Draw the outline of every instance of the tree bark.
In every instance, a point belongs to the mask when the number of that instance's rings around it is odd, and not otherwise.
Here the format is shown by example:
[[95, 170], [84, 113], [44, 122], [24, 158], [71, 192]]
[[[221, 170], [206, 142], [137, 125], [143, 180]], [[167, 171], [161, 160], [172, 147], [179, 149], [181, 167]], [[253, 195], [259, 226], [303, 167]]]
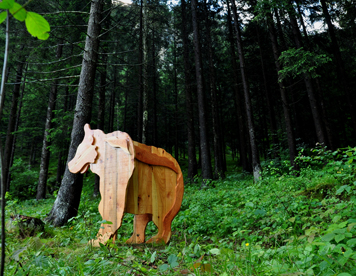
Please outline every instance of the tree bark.
[[191, 0], [192, 12], [192, 16], [193, 32], [194, 42], [195, 64], [196, 71], [197, 91], [198, 99], [199, 121], [200, 144], [201, 154], [201, 159], [202, 175], [203, 181], [202, 185], [205, 186], [205, 181], [212, 178], [212, 171], [210, 157], [210, 152], [208, 138], [208, 134], [206, 126], [205, 96], [204, 94], [203, 83], [201, 55], [201, 48], [200, 43], [198, 22], [197, 15], [197, 0]]
[[184, 52], [184, 59], [185, 91], [186, 113], [186, 119], [188, 139], [188, 181], [192, 180], [197, 173], [197, 163], [195, 145], [194, 119], [193, 111], [192, 88], [192, 83], [190, 63], [189, 52], [189, 44], [188, 35], [185, 22], [187, 22], [186, 13], [186, 5], [185, 0], [181, 0], [182, 16], [182, 20], [183, 24], [181, 24], [182, 28], [182, 36]]
[[[61, 183], [62, 176], [64, 172], [64, 167], [62, 157], [66, 155], [65, 154], [67, 147], [67, 143], [62, 141], [60, 144], [60, 150], [58, 154], [57, 161], [57, 165], [56, 184], [56, 188], [59, 188]], [[63, 109], [65, 113], [68, 109], [68, 106], [69, 88], [68, 85], [65, 89], [64, 107], [63, 108]]]
[[157, 135], [157, 102], [158, 82], [159, 76], [157, 73], [156, 59], [157, 53], [156, 55], [155, 38], [155, 30], [153, 27], [152, 34], [153, 38], [152, 39], [152, 68], [153, 72], [152, 89], [152, 94], [153, 100], [152, 107], [153, 111], [152, 118], [153, 127], [152, 142], [153, 145], [157, 145], [158, 138]]
[[[52, 127], [52, 120], [54, 116], [53, 112], [55, 108], [56, 100], [57, 100], [58, 80], [55, 80], [51, 87], [48, 104], [46, 118], [45, 127], [42, 146], [40, 167], [39, 178], [37, 189], [37, 193], [36, 198], [37, 200], [46, 198], [46, 193], [48, 173], [49, 162], [50, 158], [50, 151], [48, 147], [52, 144], [49, 140], [49, 132]], [[56, 55], [57, 59], [60, 59], [62, 55], [63, 42], [61, 40], [57, 47], [57, 53]]]
[[261, 169], [256, 141], [255, 134], [253, 119], [252, 106], [249, 91], [249, 85], [246, 74], [245, 69], [245, 61], [240, 30], [236, 8], [234, 0], [231, 0], [234, 19], [234, 23], [236, 34], [238, 51], [240, 63], [240, 68], [243, 86], [245, 102], [246, 114], [249, 132], [250, 144], [251, 148], [252, 166], [254, 178], [255, 182], [259, 180], [261, 176]]
[[267, 110], [270, 127], [270, 130], [272, 138], [272, 147], [273, 157], [275, 158], [279, 157], [279, 153], [277, 149], [277, 147], [279, 143], [276, 123], [274, 109], [271, 102], [271, 98], [269, 89], [268, 84], [265, 65], [262, 49], [263, 49], [263, 44], [262, 46], [260, 31], [260, 26], [256, 25], [257, 38], [258, 40], [260, 57], [261, 65], [261, 70], [263, 79], [264, 89], [266, 101]]
[[[3, 168], [2, 168], [4, 172], [3, 177], [3, 181], [5, 184], [8, 183], [7, 178], [9, 177], [10, 163], [12, 152], [12, 146], [14, 138], [13, 132], [15, 131], [16, 121], [17, 110], [20, 93], [21, 84], [23, 71], [23, 67], [25, 63], [24, 57], [22, 57], [17, 65], [15, 83], [12, 96], [12, 101], [10, 110], [9, 119], [5, 144], [3, 162]], [[24, 48], [24, 44], [20, 48], [20, 53]], [[9, 188], [7, 186], [7, 191]]]
[[138, 93], [137, 116], [137, 140], [138, 142], [142, 142], [142, 130], [143, 108], [143, 99], [142, 101], [143, 93], [143, 1], [145, 0], [141, 0], [140, 9], [140, 23], [139, 30], [140, 28], [139, 37], [139, 46], [138, 44], [139, 51], [139, 55], [138, 64], [139, 64], [138, 81], [139, 86]]
[[142, 43], [143, 47], [143, 93], [142, 98], [143, 102], [142, 107], [143, 111], [142, 118], [142, 143], [145, 144], [147, 143], [147, 136], [148, 114], [148, 61], [148, 46], [147, 42], [148, 36], [148, 13], [147, 0], [142, 0], [144, 1], [143, 12], [143, 39]]
[[337, 73], [339, 85], [343, 89], [346, 96], [347, 105], [348, 107], [353, 126], [354, 136], [356, 136], [356, 113], [355, 113], [353, 91], [350, 91], [350, 86], [347, 74], [341, 54], [339, 45], [335, 34], [334, 27], [332, 23], [330, 15], [325, 0], [320, 0], [325, 20], [328, 26], [328, 32], [330, 37], [334, 59], [337, 65]]
[[[296, 156], [296, 150], [294, 134], [292, 125], [292, 122], [288, 100], [284, 83], [282, 81], [278, 83], [282, 101], [283, 112], [284, 116], [286, 131], [287, 135], [290, 160], [291, 165], [296, 169], [296, 165], [294, 160]], [[280, 53], [278, 49], [277, 37], [273, 23], [273, 18], [271, 12], [266, 14], [269, 32], [270, 40], [271, 41], [277, 74], [282, 68], [280, 64], [279, 59]]]
[[248, 160], [247, 151], [247, 142], [245, 138], [245, 127], [243, 117], [243, 105], [244, 105], [242, 96], [240, 98], [240, 92], [238, 86], [239, 81], [238, 74], [237, 64], [236, 60], [237, 60], [235, 53], [235, 44], [233, 36], [233, 32], [231, 18], [230, 8], [229, 4], [227, 5], [228, 11], [227, 16], [229, 33], [230, 49], [231, 60], [233, 71], [233, 87], [235, 94], [234, 98], [234, 102], [236, 107], [237, 118], [238, 128], [238, 135], [239, 141], [238, 145], [240, 156], [240, 162], [242, 167], [244, 171], [251, 171], [250, 165]]
[[[97, 123], [97, 129], [103, 130], [104, 129], [105, 117], [105, 95], [107, 83], [106, 81], [107, 75], [107, 70], [108, 66], [104, 65], [101, 72], [100, 73], [100, 77], [99, 98], [98, 106]], [[93, 194], [95, 197], [99, 195], [100, 182], [100, 178], [96, 173], [95, 175], [95, 181]], [[104, 54], [102, 59], [102, 63], [106, 65], [107, 61], [107, 56], [108, 55]], [[114, 88], [112, 89], [115, 89], [115, 85]]]
[[214, 178], [225, 178], [224, 172], [223, 165], [223, 153], [219, 127], [219, 121], [218, 104], [216, 84], [215, 71], [213, 52], [212, 40], [211, 35], [211, 24], [208, 13], [208, 9], [207, 4], [205, 0], [204, 9], [205, 18], [206, 24], [206, 34], [208, 51], [209, 67], [210, 86], [211, 102], [211, 106], [213, 126], [213, 133], [214, 155]]
[[[77, 148], [84, 136], [84, 124], [90, 122], [92, 107], [92, 100], [93, 96], [95, 75], [97, 63], [99, 44], [100, 24], [103, 0], [92, 0], [91, 5], [86, 39], [81, 71], [76, 105], [71, 136], [71, 142], [68, 155], [67, 162], [71, 160], [74, 156]], [[67, 165], [57, 197], [47, 219], [49, 221], [56, 226], [64, 225], [70, 218], [77, 215], [83, 183], [83, 176], [80, 174], [74, 174], [70, 173]]]
[[[18, 108], [17, 117], [16, 115], [15, 132], [17, 132], [18, 131], [21, 113], [22, 108], [23, 98], [24, 93], [26, 84], [26, 74], [28, 66], [27, 62], [26, 64], [25, 71], [24, 75], [23, 84], [22, 84], [20, 100]], [[15, 153], [16, 145], [16, 136], [14, 136], [14, 139], [12, 145], [10, 161], [9, 168], [11, 168], [12, 167]], [[11, 180], [11, 174], [10, 170], [9, 170], [7, 178], [7, 182], [6, 185], [7, 189], [9, 189]]]
[[[312, 81], [309, 73], [303, 73], [303, 77], [307, 92], [312, 113], [315, 128], [317, 137], [319, 143], [326, 145], [328, 144], [327, 142], [323, 124], [319, 110], [318, 104], [312, 83]], [[301, 48], [303, 46], [301, 41], [301, 37], [297, 21], [293, 13], [292, 12], [292, 8], [294, 12], [293, 4], [289, 1], [289, 8], [290, 6], [289, 15], [292, 27], [294, 38], [297, 48]]]
[[114, 131], [114, 127], [115, 109], [116, 93], [115, 93], [117, 82], [117, 72], [116, 67], [114, 67], [113, 78], [113, 85], [111, 94], [110, 99], [109, 113], [108, 132], [110, 132]]

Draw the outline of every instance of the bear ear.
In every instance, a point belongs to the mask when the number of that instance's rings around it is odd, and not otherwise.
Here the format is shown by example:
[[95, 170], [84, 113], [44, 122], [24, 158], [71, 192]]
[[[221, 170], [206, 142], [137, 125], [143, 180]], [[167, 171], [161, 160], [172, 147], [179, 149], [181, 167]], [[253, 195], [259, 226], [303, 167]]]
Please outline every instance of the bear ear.
[[85, 124], [84, 129], [84, 134], [85, 132], [84, 138], [82, 144], [83, 142], [91, 145], [92, 145], [94, 141], [93, 132], [91, 129], [89, 124]]
[[112, 137], [106, 138], [105, 141], [109, 143], [112, 147], [118, 148], [118, 147], [122, 149], [128, 154], [132, 155], [131, 151], [130, 153], [129, 140], [131, 138], [121, 139], [117, 137], [113, 136]]

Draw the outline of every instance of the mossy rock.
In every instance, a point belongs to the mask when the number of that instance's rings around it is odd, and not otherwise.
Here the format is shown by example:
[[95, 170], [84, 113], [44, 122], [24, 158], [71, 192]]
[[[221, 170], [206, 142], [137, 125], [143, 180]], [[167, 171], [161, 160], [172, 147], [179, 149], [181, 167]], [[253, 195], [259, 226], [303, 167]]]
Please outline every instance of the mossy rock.
[[23, 238], [34, 236], [41, 232], [44, 232], [44, 228], [45, 224], [41, 219], [18, 214], [14, 215], [10, 215], [10, 221], [8, 224], [8, 230], [13, 232], [17, 232], [20, 237]]
[[309, 198], [313, 198], [321, 200], [325, 198], [330, 192], [331, 190], [335, 189], [335, 184], [331, 183], [321, 183], [317, 185], [299, 193], [298, 195], [302, 195], [307, 197]]

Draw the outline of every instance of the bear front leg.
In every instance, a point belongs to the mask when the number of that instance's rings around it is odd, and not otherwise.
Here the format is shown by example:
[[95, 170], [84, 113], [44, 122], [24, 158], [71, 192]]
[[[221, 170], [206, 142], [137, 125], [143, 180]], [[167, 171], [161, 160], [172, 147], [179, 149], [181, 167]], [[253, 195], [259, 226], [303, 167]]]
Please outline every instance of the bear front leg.
[[126, 243], [133, 244], [137, 244], [144, 243], [145, 241], [145, 230], [148, 223], [149, 222], [152, 220], [152, 214], [144, 214], [142, 215], [135, 215], [134, 220], [133, 230], [133, 234], [130, 239], [127, 240]]

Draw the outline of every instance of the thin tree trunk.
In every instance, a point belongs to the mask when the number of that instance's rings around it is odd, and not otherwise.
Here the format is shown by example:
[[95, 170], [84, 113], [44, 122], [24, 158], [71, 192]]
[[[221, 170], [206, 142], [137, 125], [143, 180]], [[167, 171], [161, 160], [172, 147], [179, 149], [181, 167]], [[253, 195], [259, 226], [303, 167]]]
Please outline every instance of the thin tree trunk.
[[140, 9], [140, 23], [139, 30], [140, 28], [139, 37], [139, 58], [138, 62], [139, 66], [138, 80], [139, 84], [138, 98], [137, 113], [137, 140], [138, 142], [142, 142], [142, 133], [143, 125], [142, 127], [143, 111], [143, 59], [143, 1], [145, 0], [141, 0]]
[[[308, 96], [311, 109], [318, 142], [322, 144], [327, 145], [326, 135], [325, 135], [323, 123], [319, 110], [318, 104], [313, 87], [311, 78], [309, 73], [304, 73], [303, 76]], [[289, 15], [291, 22], [294, 38], [297, 48], [301, 48], [302, 47], [300, 31], [299, 30], [298, 24], [292, 11], [289, 11]], [[289, 2], [290, 9], [293, 9], [291, 2]]]
[[[4, 153], [3, 162], [4, 178], [3, 180], [6, 185], [9, 175], [12, 145], [13, 144], [14, 136], [13, 132], [15, 131], [16, 119], [18, 103], [20, 95], [20, 91], [23, 71], [23, 67], [25, 63], [24, 57], [22, 57], [17, 65], [15, 83], [12, 96], [12, 102], [10, 110], [9, 119], [7, 130]], [[20, 53], [24, 48], [24, 44], [20, 48]], [[9, 187], [6, 188], [9, 189]]]
[[246, 113], [247, 120], [249, 132], [250, 144], [251, 148], [252, 166], [254, 178], [255, 182], [259, 180], [261, 176], [261, 168], [259, 159], [258, 150], [255, 137], [255, 132], [254, 128], [253, 119], [252, 106], [249, 91], [249, 86], [245, 70], [245, 61], [244, 56], [241, 36], [240, 32], [240, 28], [238, 24], [238, 19], [235, 2], [231, 0], [234, 19], [234, 24], [236, 33], [238, 53], [239, 53], [240, 67], [244, 93]]
[[[46, 197], [47, 180], [48, 176], [48, 170], [50, 157], [50, 153], [49, 146], [52, 144], [49, 140], [49, 132], [52, 127], [52, 120], [54, 116], [53, 112], [55, 108], [56, 100], [57, 100], [58, 80], [55, 80], [51, 87], [48, 104], [47, 111], [43, 141], [42, 145], [41, 160], [39, 176], [39, 180], [38, 182], [36, 200], [43, 199]], [[57, 47], [57, 53], [56, 55], [57, 59], [60, 59], [62, 55], [63, 44], [61, 40]]]
[[174, 38], [173, 55], [174, 62], [173, 60], [173, 74], [174, 84], [175, 108], [174, 118], [175, 124], [175, 146], [174, 144], [175, 150], [175, 158], [178, 162], [179, 160], [179, 153], [178, 146], [179, 142], [178, 133], [178, 88], [177, 73], [177, 69], [176, 50], [176, 38], [174, 34]]
[[[335, 150], [334, 144], [334, 140], [332, 135], [330, 126], [325, 106], [324, 101], [322, 90], [318, 78], [315, 78], [315, 82], [317, 87], [317, 91], [318, 93], [322, 119], [324, 124], [327, 138], [328, 142], [328, 146], [329, 146], [331, 150]], [[303, 30], [303, 34], [305, 38], [305, 43], [306, 47], [309, 51], [313, 51], [312, 50], [310, 46], [310, 43], [306, 28], [303, 17], [303, 15], [299, 2], [299, 0], [296, 1], [298, 11], [299, 19]]]
[[[6, 184], [4, 181], [4, 172], [3, 168], [4, 162], [3, 155], [3, 151], [1, 139], [0, 140], [0, 179], [1, 201], [1, 257], [0, 272], [0, 276], [4, 276], [5, 262], [5, 258], [6, 252], [5, 254], [6, 245], [5, 216], [5, 211], [6, 201], [5, 196]], [[7, 69], [8, 58], [9, 42], [9, 19], [10, 15], [9, 11], [5, 11], [7, 12], [6, 24], [5, 35], [5, 41], [4, 58], [2, 76], [1, 80], [0, 95], [0, 119], [1, 121], [5, 92], [4, 90], [5, 86], [5, 77]]]
[[[278, 83], [281, 96], [284, 117], [286, 129], [288, 144], [290, 159], [290, 164], [296, 168], [296, 165], [294, 160], [296, 156], [296, 150], [294, 134], [292, 125], [292, 122], [288, 100], [284, 83], [282, 81]], [[282, 69], [279, 60], [280, 53], [279, 53], [276, 33], [274, 28], [272, 14], [268, 13], [266, 14], [269, 33], [270, 39], [272, 46], [276, 69], [277, 73]]]
[[152, 119], [153, 123], [153, 135], [152, 144], [157, 146], [157, 99], [158, 83], [158, 79], [156, 63], [156, 57], [155, 36], [155, 31], [153, 27], [152, 34], [153, 37], [152, 42], [152, 66], [153, 71], [152, 92], [153, 101], [152, 105], [153, 113]]
[[325, 0], [320, 0], [325, 20], [328, 26], [328, 31], [331, 41], [334, 58], [336, 62], [337, 66], [337, 73], [338, 77], [339, 85], [343, 89], [346, 96], [347, 104], [352, 122], [353, 126], [354, 134], [356, 137], [356, 115], [354, 105], [354, 99], [353, 95], [354, 91], [351, 91], [347, 74], [345, 70], [344, 62], [343, 62], [340, 50], [331, 19]]
[[[192, 180], [197, 173], [197, 163], [195, 145], [194, 119], [193, 111], [192, 88], [192, 84], [189, 53], [189, 43], [188, 36], [186, 28], [186, 24], [181, 24], [182, 28], [182, 35], [184, 51], [184, 63], [185, 85], [185, 91], [186, 113], [186, 119], [188, 139], [188, 181]], [[186, 5], [185, 0], [181, 0], [182, 16], [182, 22], [187, 22], [186, 13]]]
[[[62, 157], [65, 156], [64, 151], [65, 153], [65, 148], [67, 148], [67, 146], [65, 142], [61, 142], [63, 143], [60, 143], [60, 150], [58, 154], [57, 163], [56, 185], [56, 188], [59, 188], [61, 183], [62, 176], [64, 172], [64, 169]], [[69, 87], [67, 86], [66, 85], [65, 92], [64, 106], [63, 108], [64, 112], [67, 112], [69, 104], [68, 103], [69, 91]]]
[[[102, 60], [102, 62], [104, 65], [100, 74], [100, 78], [99, 97], [98, 107], [97, 122], [97, 129], [103, 130], [104, 129], [105, 117], [105, 95], [107, 83], [106, 81], [107, 75], [107, 70], [108, 66], [106, 65], [107, 61], [107, 56], [108, 55], [104, 54]], [[96, 173], [95, 175], [95, 179], [93, 195], [95, 197], [99, 195], [100, 182], [100, 178]], [[114, 72], [116, 73], [116, 69]], [[115, 85], [114, 88], [112, 89], [115, 89]]]
[[237, 60], [235, 53], [235, 44], [233, 36], [233, 32], [231, 18], [230, 8], [229, 4], [227, 5], [228, 11], [227, 15], [229, 32], [230, 50], [231, 59], [233, 71], [233, 75], [234, 79], [233, 86], [235, 93], [234, 102], [236, 107], [238, 127], [238, 134], [239, 142], [238, 144], [240, 156], [240, 162], [242, 167], [244, 171], [250, 171], [250, 168], [247, 153], [247, 142], [245, 138], [245, 129], [243, 117], [243, 105], [244, 105], [242, 96], [240, 98], [240, 92], [238, 86], [239, 80], [238, 76], [238, 72], [236, 60]]
[[207, 4], [205, 0], [204, 10], [206, 25], [206, 30], [208, 49], [209, 68], [210, 84], [211, 104], [213, 127], [213, 132], [214, 154], [214, 178], [224, 178], [223, 159], [223, 151], [221, 147], [221, 140], [219, 126], [219, 117], [217, 105], [218, 105], [216, 85], [215, 71], [212, 42], [211, 34], [210, 21], [208, 14], [208, 9]]
[[260, 27], [256, 24], [256, 29], [259, 47], [261, 66], [261, 70], [263, 79], [265, 96], [266, 100], [267, 111], [269, 120], [271, 135], [272, 133], [272, 140], [273, 146], [272, 144], [273, 157], [276, 158], [279, 156], [278, 150], [276, 148], [279, 143], [277, 133], [277, 127], [275, 117], [274, 109], [272, 105], [270, 97], [270, 93], [267, 80], [266, 71], [263, 54], [262, 52], [263, 46], [261, 42], [260, 33]]
[[206, 124], [205, 97], [204, 93], [203, 84], [201, 50], [200, 43], [198, 22], [197, 15], [197, 0], [191, 0], [192, 12], [192, 18], [193, 30], [194, 42], [195, 64], [196, 71], [197, 91], [198, 98], [199, 120], [200, 146], [201, 152], [201, 159], [202, 175], [203, 181], [202, 186], [206, 186], [205, 185], [206, 180], [212, 179], [212, 171], [210, 157], [210, 152], [208, 138], [208, 134]]
[[[84, 136], [84, 124], [90, 122], [92, 107], [92, 101], [94, 89], [94, 82], [98, 55], [99, 43], [100, 25], [103, 0], [92, 0], [88, 25], [87, 35], [86, 39], [79, 84], [76, 107], [71, 136], [71, 143], [68, 155], [67, 162], [71, 160], [74, 156], [78, 146], [81, 142]], [[76, 215], [78, 211], [83, 183], [83, 175], [70, 173], [67, 165], [66, 167], [61, 186], [56, 199], [47, 219], [55, 226], [60, 226], [66, 223], [68, 219]]]
[[109, 119], [108, 132], [110, 132], [114, 131], [114, 127], [115, 109], [115, 101], [116, 97], [115, 93], [117, 82], [117, 76], [116, 67], [114, 67], [114, 74], [113, 78], [114, 78], [113, 84], [112, 91], [110, 98], [109, 116]]
[[148, 67], [148, 46], [147, 42], [148, 36], [148, 13], [147, 0], [142, 0], [144, 1], [143, 12], [143, 102], [142, 109], [143, 107], [142, 122], [142, 143], [145, 144], [147, 143], [147, 136], [148, 114]]
[[[27, 62], [26, 64], [24, 76], [21, 92], [20, 100], [17, 113], [15, 127], [15, 132], [19, 131], [18, 130], [20, 119], [22, 107], [24, 91], [25, 91], [26, 81], [26, 74], [28, 66]], [[14, 136], [14, 139], [12, 145], [10, 162], [9, 167], [11, 168], [13, 164], [16, 146], [16, 136]], [[7, 178], [7, 182], [6, 185], [7, 189], [9, 189], [11, 180], [11, 174], [10, 170], [9, 170]]]

